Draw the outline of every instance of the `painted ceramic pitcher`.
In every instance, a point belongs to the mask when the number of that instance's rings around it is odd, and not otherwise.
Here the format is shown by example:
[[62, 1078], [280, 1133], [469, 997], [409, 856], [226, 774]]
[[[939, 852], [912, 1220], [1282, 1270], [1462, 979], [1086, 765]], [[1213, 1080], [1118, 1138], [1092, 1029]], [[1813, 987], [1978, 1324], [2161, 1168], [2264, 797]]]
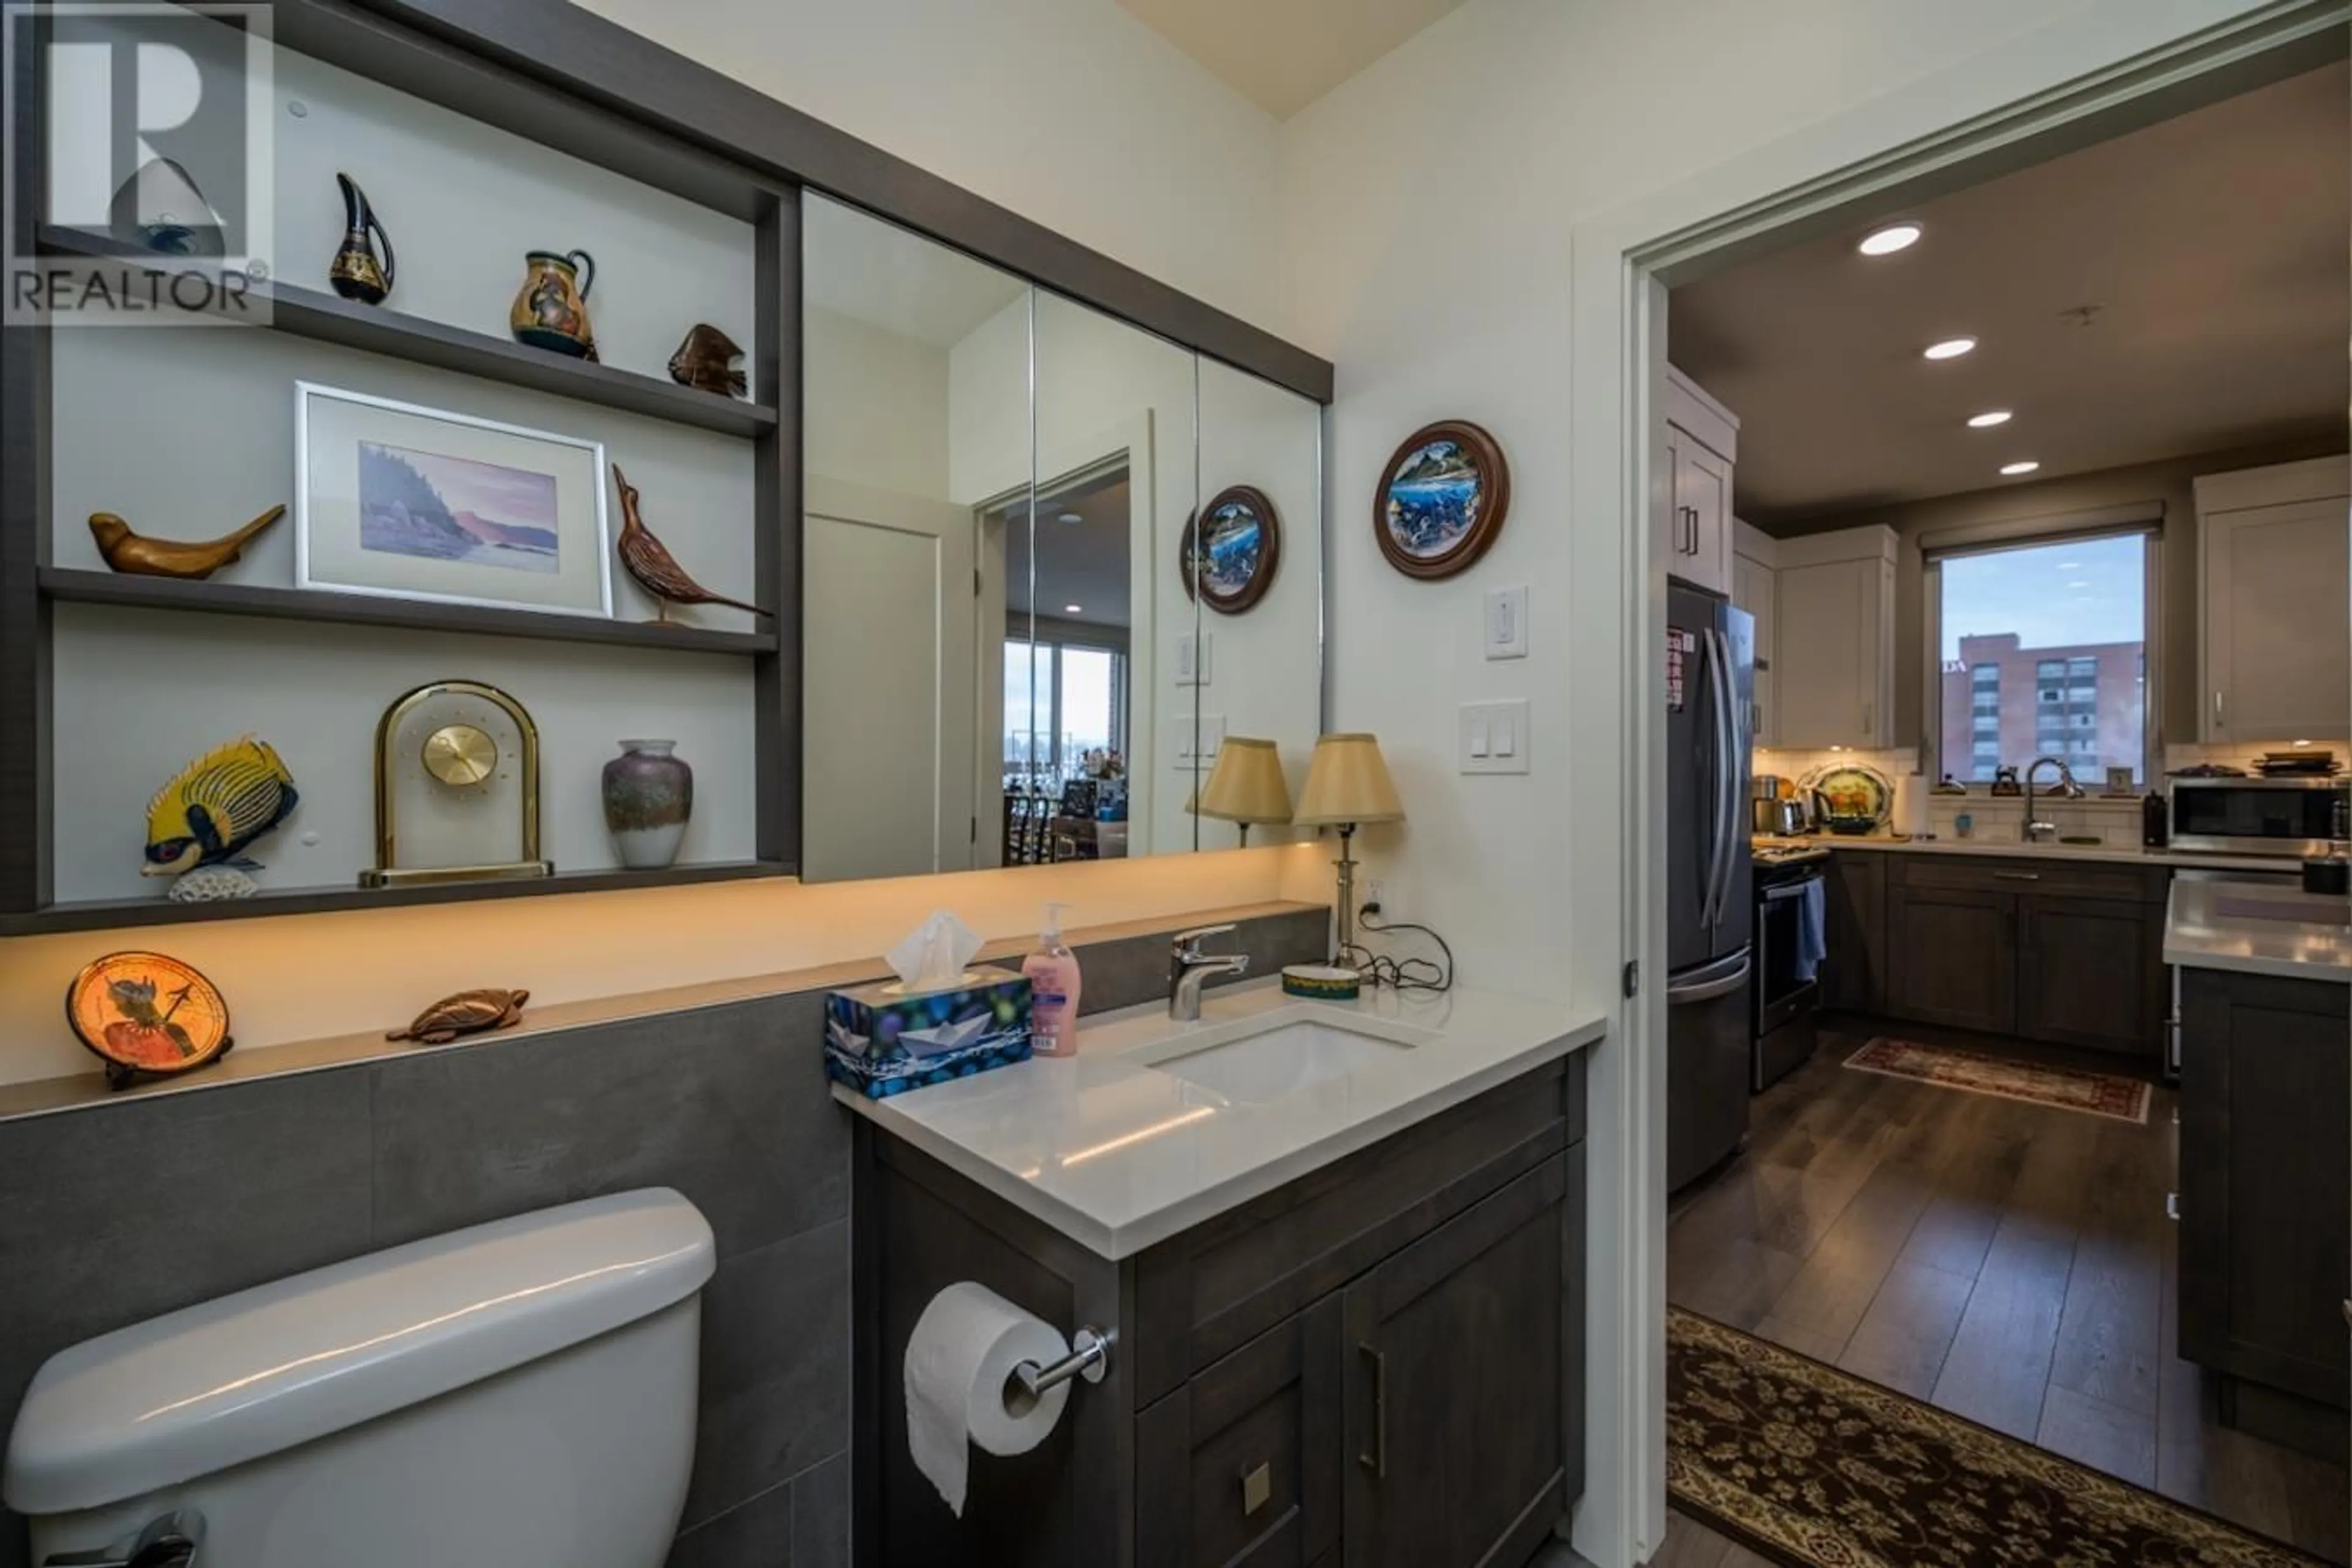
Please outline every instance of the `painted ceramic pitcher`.
[[588, 253], [577, 250], [566, 253], [530, 251], [526, 255], [527, 277], [510, 309], [510, 328], [518, 342], [592, 361], [598, 358], [586, 303], [594, 278], [594, 262]]
[[[395, 264], [392, 242], [360, 186], [349, 175], [339, 172], [336, 176], [346, 208], [346, 235], [329, 269], [330, 283], [339, 295], [368, 304], [380, 304], [394, 286]], [[379, 243], [383, 253], [379, 259], [375, 247]]]

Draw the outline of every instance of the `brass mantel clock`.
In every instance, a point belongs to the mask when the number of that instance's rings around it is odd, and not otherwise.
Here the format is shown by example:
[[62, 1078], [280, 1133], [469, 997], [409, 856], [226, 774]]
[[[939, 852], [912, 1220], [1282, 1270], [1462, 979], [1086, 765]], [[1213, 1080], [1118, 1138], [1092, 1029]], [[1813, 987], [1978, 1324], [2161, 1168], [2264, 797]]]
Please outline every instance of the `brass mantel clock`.
[[378, 865], [360, 875], [362, 887], [376, 888], [446, 882], [544, 878], [554, 870], [540, 851], [539, 735], [525, 708], [509, 694], [485, 683], [454, 680], [431, 683], [409, 691], [390, 706], [378, 722], [375, 744], [375, 812]]

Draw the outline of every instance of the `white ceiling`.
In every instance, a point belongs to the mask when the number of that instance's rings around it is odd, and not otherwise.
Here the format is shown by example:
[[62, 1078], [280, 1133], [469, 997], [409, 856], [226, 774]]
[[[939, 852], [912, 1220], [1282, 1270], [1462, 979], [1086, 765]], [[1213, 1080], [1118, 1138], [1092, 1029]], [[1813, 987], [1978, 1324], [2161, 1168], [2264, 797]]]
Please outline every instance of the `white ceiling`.
[[803, 296], [805, 302], [940, 349], [951, 348], [1020, 296], [1027, 286], [1021, 279], [845, 205], [812, 195], [803, 202]]
[[[2348, 399], [2347, 344], [2352, 331], [2352, 68], [2341, 62], [1812, 242], [1737, 266], [1673, 292], [1669, 313], [1672, 361], [1741, 417], [1735, 507], [1761, 527], [2001, 485], [2000, 463], [2038, 458], [2037, 479], [2344, 430]], [[1919, 219], [1927, 234], [1908, 250], [1874, 259], [1855, 252], [1860, 235], [1898, 216]], [[1974, 353], [1937, 363], [1919, 358], [1926, 343], [1963, 333], [1980, 340]], [[2015, 419], [1998, 429], [1969, 430], [1966, 416], [1990, 408], [2013, 408]], [[2086, 327], [2065, 313], [2085, 304], [2098, 307]]]
[[[1097, 626], [1126, 627], [1131, 618], [1131, 500], [1127, 470], [1122, 467], [1113, 475], [1100, 476], [1061, 494], [1039, 497], [1035, 534], [1034, 606], [1040, 615]], [[1007, 531], [1007, 605], [1016, 613], [1026, 613], [1032, 605], [1030, 531], [1014, 518]], [[1079, 605], [1079, 613], [1070, 614], [1067, 605]]]
[[1119, 5], [1173, 42], [1219, 78], [1278, 119], [1286, 119], [1461, 5], [1463, 0], [1118, 0]]

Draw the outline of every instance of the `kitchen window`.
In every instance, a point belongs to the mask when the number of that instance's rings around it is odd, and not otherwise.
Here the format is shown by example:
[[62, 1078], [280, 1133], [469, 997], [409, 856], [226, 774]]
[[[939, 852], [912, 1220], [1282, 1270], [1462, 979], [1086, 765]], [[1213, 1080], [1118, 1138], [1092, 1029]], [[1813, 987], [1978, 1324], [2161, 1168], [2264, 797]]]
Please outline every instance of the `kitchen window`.
[[1935, 770], [1969, 784], [1990, 784], [2003, 765], [2023, 770], [2038, 756], [2058, 756], [2087, 789], [2101, 786], [2107, 768], [2129, 768], [2137, 783], [2149, 777], [2152, 735], [2149, 679], [2157, 535], [2146, 528], [2126, 531], [1937, 547], [1927, 540], [1925, 600], [1932, 659], [1927, 733], [1940, 746]]

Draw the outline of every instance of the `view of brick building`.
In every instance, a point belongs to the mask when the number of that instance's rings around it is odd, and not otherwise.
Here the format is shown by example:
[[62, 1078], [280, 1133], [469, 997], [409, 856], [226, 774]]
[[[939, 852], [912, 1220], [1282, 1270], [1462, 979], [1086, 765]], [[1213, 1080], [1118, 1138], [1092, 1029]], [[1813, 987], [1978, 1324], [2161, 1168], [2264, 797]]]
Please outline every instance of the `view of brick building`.
[[2144, 764], [2145, 647], [2140, 641], [2027, 647], [2012, 634], [1960, 637], [1958, 659], [1946, 661], [1942, 676], [1942, 755], [1944, 771], [1965, 782], [1990, 782], [2001, 763], [2022, 769], [2036, 757], [2052, 754], [2064, 760], [2085, 788], [2097, 788], [2107, 766], [2130, 766], [2137, 776]]

